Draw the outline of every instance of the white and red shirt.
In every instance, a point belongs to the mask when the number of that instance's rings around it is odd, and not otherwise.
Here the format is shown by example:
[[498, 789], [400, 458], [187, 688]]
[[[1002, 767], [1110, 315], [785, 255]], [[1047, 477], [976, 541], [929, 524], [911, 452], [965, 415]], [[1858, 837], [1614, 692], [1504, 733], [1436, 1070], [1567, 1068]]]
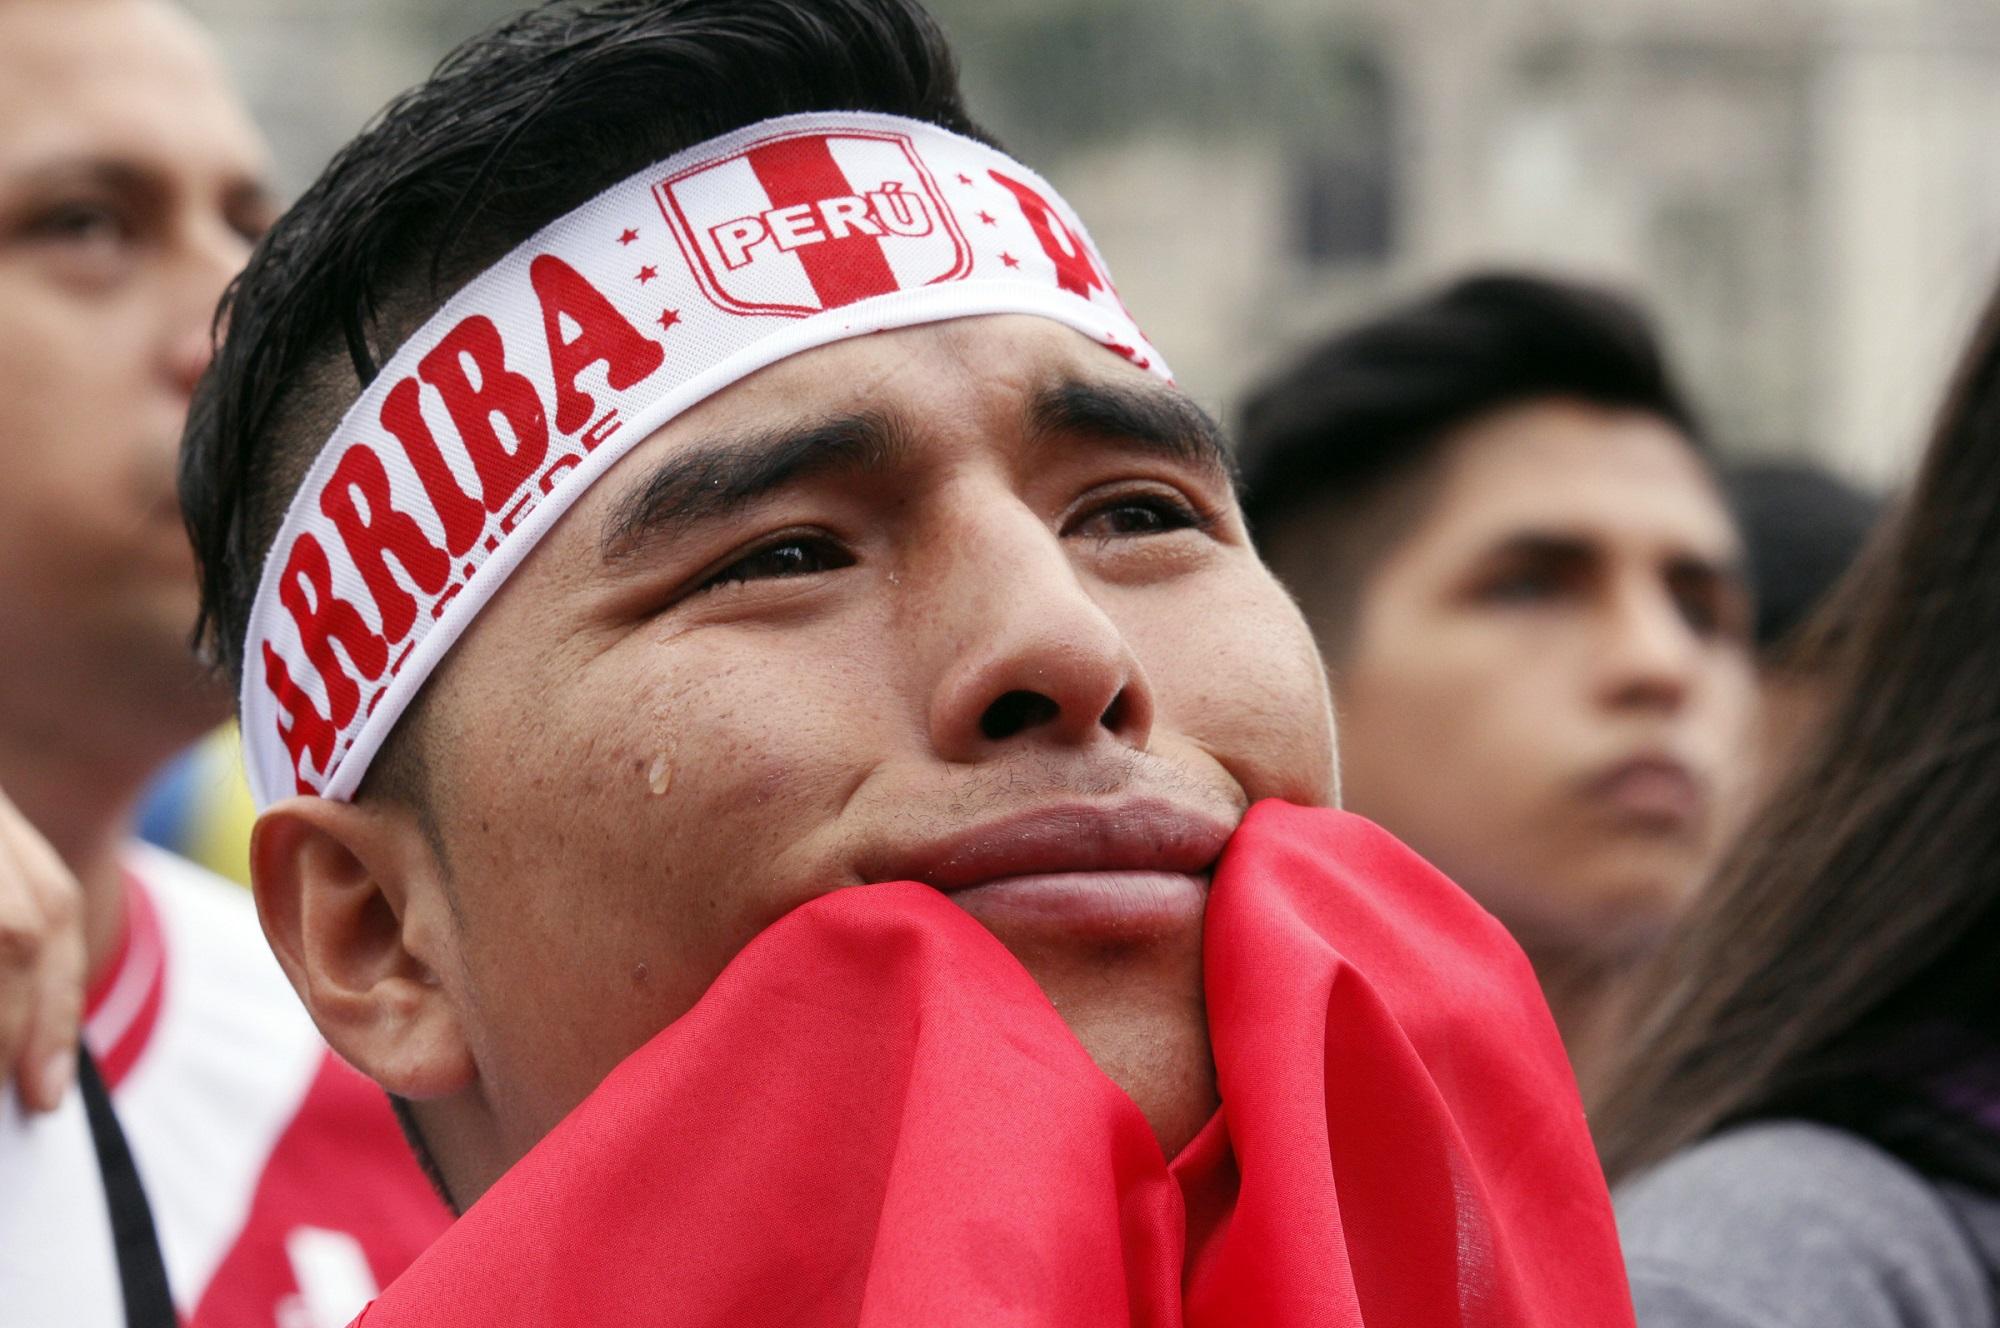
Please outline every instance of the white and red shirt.
[[[450, 1223], [408, 1150], [381, 1091], [327, 1050], [271, 955], [246, 893], [169, 854], [135, 845], [128, 858], [128, 923], [119, 951], [88, 991], [84, 1039], [98, 1060], [151, 1205], [173, 1295], [189, 1328], [340, 1328]], [[0, 1111], [0, 1328], [118, 1324], [122, 1314], [103, 1194], [77, 1094], [58, 1113], [24, 1123], [9, 1094]]]

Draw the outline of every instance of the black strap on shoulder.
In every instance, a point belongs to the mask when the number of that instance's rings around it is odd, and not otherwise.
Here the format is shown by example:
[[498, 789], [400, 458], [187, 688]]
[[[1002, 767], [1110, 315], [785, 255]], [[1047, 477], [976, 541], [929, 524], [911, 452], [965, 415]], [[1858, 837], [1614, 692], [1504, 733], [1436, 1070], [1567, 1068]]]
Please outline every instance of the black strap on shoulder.
[[97, 1158], [112, 1227], [127, 1328], [177, 1328], [178, 1320], [171, 1298], [152, 1214], [128, 1145], [99, 1072], [88, 1052], [79, 1050], [78, 1081]]

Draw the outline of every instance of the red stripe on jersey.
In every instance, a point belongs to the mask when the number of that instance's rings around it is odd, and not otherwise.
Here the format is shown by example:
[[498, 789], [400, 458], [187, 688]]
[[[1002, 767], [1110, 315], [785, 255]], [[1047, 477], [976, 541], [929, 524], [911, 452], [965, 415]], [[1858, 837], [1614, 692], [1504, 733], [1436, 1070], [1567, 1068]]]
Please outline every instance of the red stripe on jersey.
[[[275, 1324], [314, 1322], [315, 1292], [338, 1298], [350, 1271], [339, 1256], [343, 1245], [355, 1253], [354, 1269], [374, 1282], [339, 1311], [346, 1316], [360, 1311], [362, 1300], [397, 1277], [408, 1262], [451, 1223], [450, 1214], [418, 1178], [415, 1164], [381, 1090], [329, 1052], [297, 1113], [279, 1139], [263, 1171], [245, 1224], [189, 1319], [189, 1328], [271, 1328]], [[315, 1275], [315, 1256], [330, 1250], [332, 1266]]]
[[112, 954], [99, 972], [91, 976], [86, 988], [84, 1015], [86, 1022], [97, 1017], [126, 965], [133, 944], [132, 895], [140, 890], [137, 879], [127, 872], [120, 877], [123, 896], [118, 938]]
[[[823, 200], [854, 195], [856, 191], [834, 159], [823, 136], [812, 135], [789, 138], [751, 149], [746, 156], [775, 209], [816, 204]], [[898, 281], [884, 254], [879, 238], [852, 233], [803, 245], [792, 251], [800, 260], [825, 310], [899, 290]]]
[[115, 958], [91, 984], [86, 995], [84, 1035], [108, 1088], [115, 1090], [144, 1053], [160, 1015], [166, 983], [167, 953], [157, 911], [144, 885], [128, 872], [125, 877], [126, 923]]

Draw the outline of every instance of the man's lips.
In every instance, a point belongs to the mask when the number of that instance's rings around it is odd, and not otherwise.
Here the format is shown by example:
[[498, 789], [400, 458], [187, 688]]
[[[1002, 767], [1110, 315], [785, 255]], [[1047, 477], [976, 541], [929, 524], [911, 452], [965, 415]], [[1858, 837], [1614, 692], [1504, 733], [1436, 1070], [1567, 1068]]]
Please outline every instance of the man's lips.
[[1233, 829], [1227, 822], [1160, 801], [1135, 801], [1109, 805], [1068, 804], [1045, 807], [990, 822], [916, 848], [866, 873], [871, 880], [914, 879], [945, 892], [980, 921], [1003, 933], [1022, 927], [1109, 936], [1152, 932], [1200, 918], [1205, 904], [1208, 876]]
[[1113, 804], [1062, 804], [1039, 808], [983, 824], [903, 852], [865, 873], [872, 880], [909, 879], [952, 893], [1005, 878], [1072, 873], [1136, 872], [1205, 873], [1214, 865], [1233, 828], [1219, 819], [1159, 801], [1145, 800]]
[[1680, 830], [1702, 821], [1708, 807], [1707, 784], [1686, 764], [1669, 756], [1648, 754], [1617, 762], [1589, 780], [1585, 786], [1588, 795], [1620, 819], [1645, 829]]

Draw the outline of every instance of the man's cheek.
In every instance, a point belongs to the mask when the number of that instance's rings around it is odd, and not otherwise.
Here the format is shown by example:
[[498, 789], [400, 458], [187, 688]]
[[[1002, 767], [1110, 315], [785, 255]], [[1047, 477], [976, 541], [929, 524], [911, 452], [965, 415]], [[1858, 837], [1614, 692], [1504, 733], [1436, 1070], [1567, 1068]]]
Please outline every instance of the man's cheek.
[[1258, 594], [1259, 587], [1207, 611], [1185, 610], [1168, 632], [1160, 632], [1142, 657], [1157, 695], [1161, 723], [1211, 751], [1252, 798], [1277, 797], [1307, 805], [1330, 804], [1334, 791], [1334, 729], [1324, 669], [1302, 617], [1271, 585], [1272, 594]]
[[799, 879], [817, 829], [837, 818], [850, 779], [846, 777], [853, 742], [841, 733], [841, 706], [810, 694], [789, 671], [756, 669], [726, 660], [706, 659], [690, 663], [691, 680], [633, 689], [632, 719], [618, 742], [606, 745], [600, 782], [616, 814], [602, 832], [611, 843], [637, 841], [645, 846], [653, 887], [674, 898], [683, 919], [688, 951], [702, 969], [718, 968], [757, 932], [801, 901], [806, 885]]

